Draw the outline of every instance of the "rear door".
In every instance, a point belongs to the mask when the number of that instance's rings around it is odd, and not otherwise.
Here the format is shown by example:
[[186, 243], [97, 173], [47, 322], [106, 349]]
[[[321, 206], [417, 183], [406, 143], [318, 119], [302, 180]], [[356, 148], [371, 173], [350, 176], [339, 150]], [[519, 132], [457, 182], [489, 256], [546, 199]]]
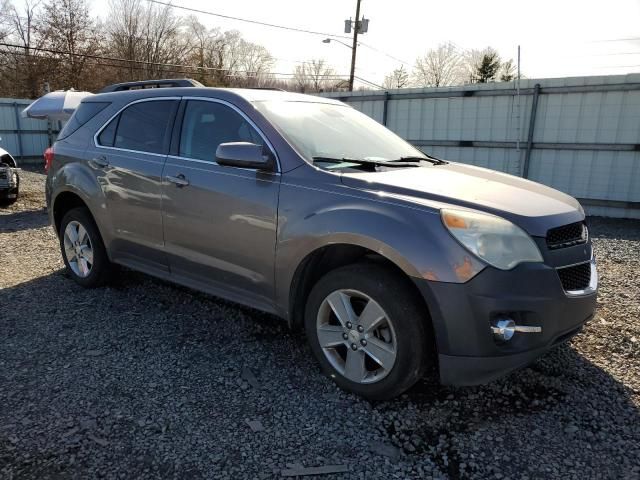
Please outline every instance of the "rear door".
[[168, 265], [164, 250], [161, 204], [161, 186], [162, 172], [168, 151], [172, 127], [180, 98], [160, 97], [136, 101], [129, 104], [108, 121], [95, 135], [93, 151], [88, 155], [89, 163], [96, 171], [106, 199], [106, 209], [113, 238], [110, 251], [114, 260], [151, 273], [168, 272]]
[[272, 310], [278, 196], [280, 184], [280, 174], [219, 165], [215, 162], [215, 152], [220, 143], [242, 141], [260, 144], [275, 154], [265, 137], [244, 113], [234, 106], [221, 100], [193, 98], [184, 101], [180, 134], [175, 136], [173, 149], [176, 154], [168, 157], [164, 171], [163, 189], [163, 218], [166, 250], [168, 255], [172, 277], [178, 282], [243, 303], [267, 310]]

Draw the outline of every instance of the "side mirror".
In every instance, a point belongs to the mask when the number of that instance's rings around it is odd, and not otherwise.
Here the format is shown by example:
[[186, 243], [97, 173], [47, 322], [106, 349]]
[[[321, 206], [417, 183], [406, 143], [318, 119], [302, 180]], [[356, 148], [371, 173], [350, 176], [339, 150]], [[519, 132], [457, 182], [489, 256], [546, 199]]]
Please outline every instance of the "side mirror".
[[247, 142], [230, 142], [221, 144], [217, 147], [216, 154], [216, 161], [219, 165], [272, 171], [274, 166], [274, 160], [270, 154], [267, 155], [263, 154], [263, 146]]

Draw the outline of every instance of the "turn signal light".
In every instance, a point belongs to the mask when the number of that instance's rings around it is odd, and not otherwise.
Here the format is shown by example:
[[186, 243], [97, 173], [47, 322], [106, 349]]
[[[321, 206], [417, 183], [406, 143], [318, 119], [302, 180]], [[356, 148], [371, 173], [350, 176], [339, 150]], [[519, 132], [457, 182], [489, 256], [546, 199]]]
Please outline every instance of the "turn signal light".
[[53, 162], [54, 156], [54, 152], [52, 147], [48, 147], [44, 152], [44, 158], [45, 162], [44, 167], [46, 173], [50, 169]]

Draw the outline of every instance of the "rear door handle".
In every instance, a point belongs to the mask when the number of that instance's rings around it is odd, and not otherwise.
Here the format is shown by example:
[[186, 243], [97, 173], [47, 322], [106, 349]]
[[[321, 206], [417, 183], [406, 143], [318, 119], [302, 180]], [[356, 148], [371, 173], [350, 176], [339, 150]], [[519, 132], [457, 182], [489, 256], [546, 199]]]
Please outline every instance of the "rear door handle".
[[189, 185], [189, 181], [187, 180], [183, 174], [180, 174], [176, 176], [167, 176], [165, 177], [167, 181], [175, 184], [176, 186], [181, 187], [187, 186]]
[[95, 167], [100, 168], [104, 168], [108, 166], [109, 166], [109, 162], [105, 156], [97, 156], [99, 157], [95, 157], [89, 162], [92, 163]]

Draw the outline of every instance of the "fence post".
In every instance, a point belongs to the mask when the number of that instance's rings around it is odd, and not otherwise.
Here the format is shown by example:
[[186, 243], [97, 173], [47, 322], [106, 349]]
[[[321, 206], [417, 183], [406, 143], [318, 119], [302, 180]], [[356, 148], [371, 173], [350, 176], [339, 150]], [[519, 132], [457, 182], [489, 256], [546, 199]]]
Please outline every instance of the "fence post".
[[384, 91], [383, 108], [383, 114], [382, 123], [385, 127], [387, 124], [388, 104], [389, 99], [389, 95], [388, 91]]
[[15, 116], [16, 124], [16, 131], [18, 143], [18, 155], [21, 159], [23, 156], [23, 150], [22, 137], [20, 121], [20, 117], [19, 110], [17, 102], [13, 102]]
[[535, 84], [534, 89], [532, 102], [531, 113], [528, 131], [528, 137], [523, 168], [523, 178], [528, 178], [529, 174], [529, 170], [532, 147], [534, 135], [535, 123], [537, 111], [538, 101], [539, 96], [541, 87], [540, 84]]

